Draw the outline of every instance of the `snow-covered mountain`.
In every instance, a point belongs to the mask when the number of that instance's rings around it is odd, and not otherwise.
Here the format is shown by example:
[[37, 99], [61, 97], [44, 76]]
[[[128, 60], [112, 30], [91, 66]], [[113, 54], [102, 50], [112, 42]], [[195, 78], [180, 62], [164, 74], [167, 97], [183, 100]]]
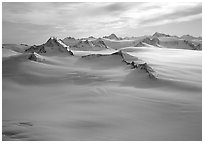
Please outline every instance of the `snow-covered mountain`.
[[32, 52], [32, 53], [34, 52], [42, 54], [52, 54], [50, 55], [61, 53], [66, 53], [70, 55], [74, 55], [73, 54], [70, 50], [68, 46], [60, 39], [59, 39], [56, 37], [50, 37], [48, 41], [44, 44], [36, 46], [35, 45], [30, 47], [30, 48], [25, 50], [25, 52]]
[[105, 38], [113, 40], [120, 40], [120, 38], [119, 38], [114, 34], [110, 34], [112, 35], [102, 37]]
[[83, 51], [97, 51], [109, 49], [119, 49], [127, 47], [144, 47], [153, 46], [163, 48], [185, 49], [192, 50], [202, 50], [202, 37], [195, 37], [188, 35], [184, 35], [180, 37], [176, 36], [172, 36], [167, 34], [156, 32], [152, 35], [148, 35], [137, 37], [129, 37], [121, 38], [117, 37], [114, 33], [108, 36], [104, 36], [103, 38], [96, 38], [92, 36], [91, 36], [87, 38], [76, 39], [73, 37], [67, 37], [62, 40], [55, 37], [50, 37], [48, 41], [44, 44], [40, 45], [27, 46], [23, 45], [14, 46], [10, 44], [3, 44], [3, 48], [6, 47], [14, 47], [14, 49], [21, 49], [26, 52], [34, 52], [42, 54], [50, 54], [67, 53], [71, 55], [73, 55], [74, 54], [70, 51], [72, 50]]
[[[148, 37], [144, 39], [140, 42], [144, 43], [158, 47], [159, 47], [160, 42], [158, 38], [156, 37], [150, 38]], [[140, 44], [142, 43], [137, 43]], [[138, 46], [137, 44], [136, 47]]]
[[81, 40], [76, 39], [72, 37], [67, 37], [62, 40], [66, 45], [71, 46], [76, 44]]
[[202, 37], [196, 37], [186, 34], [188, 35], [184, 35], [180, 37], [181, 39], [188, 40], [202, 40]]
[[155, 32], [153, 35], [153, 37], [169, 37], [171, 36], [163, 33]]
[[75, 44], [71, 44], [69, 45], [71, 50], [75, 50], [88, 51], [88, 50], [93, 51], [105, 50], [108, 49], [108, 48], [102, 39], [103, 38], [97, 38], [99, 39], [88, 41], [90, 40], [83, 40], [75, 41]]
[[147, 46], [146, 44], [158, 47], [165, 48], [183, 49], [194, 50], [202, 50], [202, 40], [197, 40], [202, 38], [200, 37], [197, 38], [189, 35], [185, 36], [182, 36], [182, 38], [177, 36], [173, 36], [161, 33], [156, 32], [153, 36], [145, 37], [139, 40], [135, 40], [134, 45], [136, 47], [143, 47]]
[[178, 38], [172, 37], [161, 37], [160, 39], [159, 37], [160, 45], [163, 47], [169, 48], [180, 49], [195, 50], [202, 50], [202, 43], [196, 42], [197, 41], [186, 40]]

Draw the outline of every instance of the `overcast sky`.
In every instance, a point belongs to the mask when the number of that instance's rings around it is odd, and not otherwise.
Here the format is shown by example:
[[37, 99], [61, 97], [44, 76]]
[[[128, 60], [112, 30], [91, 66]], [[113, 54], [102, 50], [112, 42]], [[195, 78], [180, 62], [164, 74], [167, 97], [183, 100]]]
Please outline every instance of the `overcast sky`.
[[4, 2], [2, 6], [3, 11], [2, 12], [2, 32], [3, 43], [16, 43], [39, 44], [44, 43], [51, 36], [56, 36], [62, 39], [69, 36], [78, 38], [91, 36], [100, 37], [114, 33], [119, 37], [132, 36], [151, 35], [155, 32], [162, 32], [168, 34], [182, 36], [180, 35], [188, 34], [196, 36], [202, 36], [202, 3], [137, 3], [69, 3], [26, 3], [8, 3]]

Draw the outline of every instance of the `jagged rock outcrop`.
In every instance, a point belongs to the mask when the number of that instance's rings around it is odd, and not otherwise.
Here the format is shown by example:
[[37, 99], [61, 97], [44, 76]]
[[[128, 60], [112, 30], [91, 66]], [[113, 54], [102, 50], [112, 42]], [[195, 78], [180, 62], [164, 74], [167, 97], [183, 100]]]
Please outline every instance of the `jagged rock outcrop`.
[[202, 50], [202, 44], [199, 44], [195, 46], [191, 49], [194, 50]]
[[202, 50], [202, 44], [196, 44], [198, 45], [195, 44], [190, 41], [186, 40], [182, 41], [188, 46], [189, 46], [191, 50]]
[[50, 39], [44, 44], [36, 46], [37, 45], [32, 46], [29, 48], [25, 50], [25, 52], [29, 52], [31, 53], [35, 52], [40, 54], [45, 53], [51, 53], [55, 54], [60, 53], [68, 53], [69, 55], [73, 55], [73, 54], [69, 48], [66, 44], [64, 44], [62, 40], [55, 37], [50, 37], [52, 38], [48, 38]]
[[31, 53], [28, 57], [28, 59], [33, 61], [37, 61], [37, 58], [35, 54], [33, 53]]
[[38, 62], [42, 62], [46, 60], [41, 56], [34, 52], [33, 53], [29, 53], [28, 55], [28, 59], [32, 61]]
[[37, 45], [39, 46], [34, 45], [24, 51], [27, 52], [34, 53], [32, 52], [41, 53], [46, 53], [46, 51], [44, 45], [44, 44], [40, 45]]
[[129, 64], [133, 67], [131, 68], [137, 68], [141, 70], [143, 70], [149, 74], [147, 75], [151, 78], [156, 79], [157, 77], [156, 72], [146, 63], [138, 63], [134, 61], [133, 61]]
[[157, 79], [157, 75], [155, 71], [146, 63], [139, 59], [128, 54], [127, 53], [120, 50], [116, 52], [108, 55], [98, 54], [94, 54], [83, 56], [81, 57], [84, 58], [96, 58], [104, 56], [108, 56], [119, 55], [117, 56], [121, 57], [122, 62], [126, 63], [126, 64], [131, 66], [132, 69], [138, 69], [144, 71], [148, 74], [149, 78], [153, 79]]

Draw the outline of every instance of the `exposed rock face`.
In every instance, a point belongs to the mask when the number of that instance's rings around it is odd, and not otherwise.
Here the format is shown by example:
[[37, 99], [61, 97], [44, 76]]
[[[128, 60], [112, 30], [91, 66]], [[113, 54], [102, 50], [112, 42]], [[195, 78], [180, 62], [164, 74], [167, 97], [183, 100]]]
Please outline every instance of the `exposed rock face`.
[[195, 46], [194, 45], [193, 50], [202, 50], [202, 44], [199, 44]]
[[52, 38], [48, 38], [50, 39], [44, 44], [36, 46], [37, 45], [32, 46], [24, 51], [27, 52], [34, 53], [32, 52], [41, 53], [55, 53], [57, 50], [57, 52], [66, 53], [70, 53], [68, 54], [73, 55], [73, 53], [69, 50], [68, 46], [63, 43], [63, 41], [54, 37], [50, 37]]
[[33, 61], [37, 61], [37, 58], [35, 54], [33, 53], [31, 53], [28, 57], [28, 59]]
[[46, 60], [41, 56], [34, 52], [32, 53], [28, 53], [28, 59], [32, 61], [38, 62], [42, 62]]
[[37, 45], [32, 46], [24, 51], [27, 52], [34, 53], [32, 52], [41, 53], [46, 53], [46, 51], [43, 43], [42, 45], [36, 46]]
[[157, 78], [156, 73], [148, 64], [144, 62], [142, 64], [141, 61], [137, 58], [134, 59], [136, 60], [135, 62], [131, 55], [130, 55], [125, 52], [119, 51], [110, 55], [117, 55], [121, 56], [123, 60], [126, 64], [131, 65], [133, 69], [136, 68], [141, 70], [145, 70], [143, 71], [147, 72], [149, 77], [155, 79]]
[[116, 55], [120, 56], [122, 61], [128, 65], [130, 65], [132, 69], [138, 69], [146, 72], [147, 73], [148, 73], [149, 78], [153, 79], [157, 79], [157, 75], [156, 73], [147, 63], [143, 62], [137, 58], [135, 57], [133, 57], [125, 52], [122, 52], [121, 50], [119, 51], [118, 51], [109, 55], [95, 54], [88, 55], [84, 56], [81, 57], [84, 58], [88, 58], [86, 57], [90, 58], [93, 57], [97, 58], [103, 56], [109, 56]]
[[187, 40], [184, 40], [184, 43], [192, 49], [190, 50], [202, 50], [202, 44], [198, 44], [196, 45], [191, 42]]
[[133, 61], [129, 64], [131, 64], [132, 68], [137, 68], [143, 70], [148, 73], [149, 77], [155, 79], [156, 79], [157, 76], [155, 71], [146, 63], [137, 63]]

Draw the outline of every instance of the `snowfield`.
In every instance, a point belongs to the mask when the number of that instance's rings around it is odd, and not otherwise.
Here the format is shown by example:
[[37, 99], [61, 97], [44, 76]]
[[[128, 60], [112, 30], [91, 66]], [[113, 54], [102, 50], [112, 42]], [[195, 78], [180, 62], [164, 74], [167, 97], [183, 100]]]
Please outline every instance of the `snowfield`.
[[[2, 134], [3, 140], [74, 140], [81, 141], [96, 140], [105, 141], [109, 140], [132, 141], [194, 141], [202, 140], [202, 51], [163, 48], [151, 46], [136, 47], [132, 47], [132, 40], [114, 40], [104, 39], [104, 43], [109, 47], [108, 49], [83, 51], [75, 50], [69, 51], [73, 54], [60, 54], [60, 49], [68, 47], [59, 39], [58, 43], [51, 41], [52, 49], [47, 52], [41, 53], [43, 46], [39, 46], [37, 52], [34, 47], [32, 55], [28, 52], [22, 53], [15, 51], [10, 47], [3, 48], [2, 53], [2, 121]], [[155, 78], [151, 78], [150, 73], [156, 73]], [[45, 51], [50, 48], [45, 43]], [[57, 51], [57, 54], [51, 54]]]

